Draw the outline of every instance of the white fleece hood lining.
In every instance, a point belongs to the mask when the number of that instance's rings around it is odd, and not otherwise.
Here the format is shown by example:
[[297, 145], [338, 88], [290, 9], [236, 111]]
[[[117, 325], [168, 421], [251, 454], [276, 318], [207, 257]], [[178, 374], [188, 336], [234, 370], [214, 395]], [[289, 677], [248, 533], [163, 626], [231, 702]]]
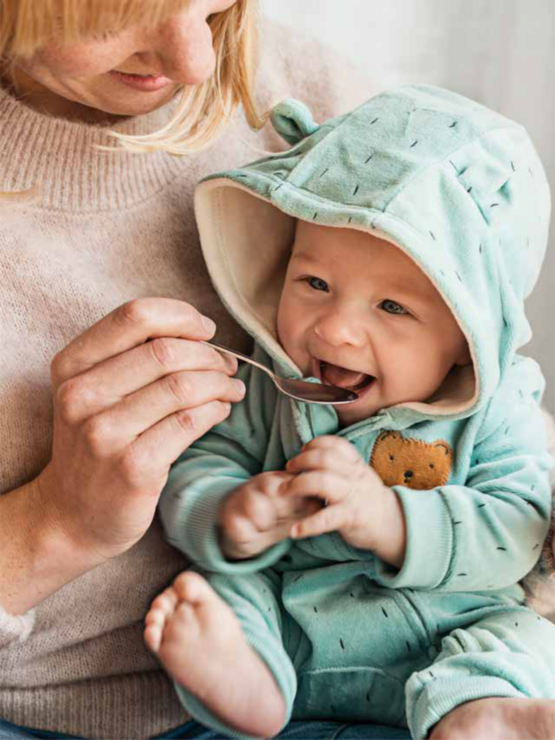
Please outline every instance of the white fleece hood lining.
[[[276, 337], [276, 314], [294, 236], [296, 219], [283, 212], [249, 189], [226, 178], [218, 178], [203, 182], [198, 186], [195, 197], [195, 207], [204, 257], [212, 280], [224, 304], [240, 324], [256, 338], [259, 343], [281, 362], [296, 372], [300, 372], [281, 347]], [[473, 346], [469, 343], [473, 364], [457, 368], [448, 375], [441, 387], [427, 403], [420, 402], [404, 403], [399, 405], [424, 414], [429, 414], [433, 405], [433, 414], [441, 416], [465, 412], [475, 404], [478, 394], [474, 365], [476, 361]], [[411, 255], [387, 233], [374, 229], [367, 229], [364, 233], [370, 233], [395, 245], [412, 259]]]

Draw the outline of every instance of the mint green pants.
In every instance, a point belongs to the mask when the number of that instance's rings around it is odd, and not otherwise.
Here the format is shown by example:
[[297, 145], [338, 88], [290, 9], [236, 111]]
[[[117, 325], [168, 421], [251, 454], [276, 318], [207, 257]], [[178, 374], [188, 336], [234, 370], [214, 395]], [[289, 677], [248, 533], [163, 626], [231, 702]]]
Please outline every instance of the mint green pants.
[[[203, 573], [220, 596], [232, 607], [242, 626], [245, 637], [269, 667], [284, 696], [289, 713], [287, 720], [329, 720], [409, 727], [413, 738], [425, 738], [441, 718], [462, 703], [488, 697], [555, 698], [555, 626], [524, 606], [520, 586], [491, 593], [431, 592], [379, 587], [364, 574], [364, 563], [344, 563], [329, 566], [314, 579], [299, 571], [281, 572], [271, 569], [250, 575], [233, 576]], [[240, 736], [213, 716], [192, 694], [177, 686], [182, 703], [198, 722], [234, 737]], [[325, 590], [313, 584], [327, 582]]]

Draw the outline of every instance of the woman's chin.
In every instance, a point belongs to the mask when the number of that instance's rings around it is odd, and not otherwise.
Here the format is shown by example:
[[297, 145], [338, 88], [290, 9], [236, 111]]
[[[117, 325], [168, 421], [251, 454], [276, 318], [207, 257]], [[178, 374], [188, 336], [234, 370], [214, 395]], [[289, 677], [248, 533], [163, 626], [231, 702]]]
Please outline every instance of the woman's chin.
[[159, 91], [150, 93], [140, 92], [133, 92], [129, 95], [121, 95], [116, 98], [107, 95], [91, 104], [92, 107], [111, 116], [122, 117], [128, 117], [142, 115], [150, 113], [164, 106], [169, 103], [179, 90], [179, 85], [172, 85], [170, 89], [166, 88]]

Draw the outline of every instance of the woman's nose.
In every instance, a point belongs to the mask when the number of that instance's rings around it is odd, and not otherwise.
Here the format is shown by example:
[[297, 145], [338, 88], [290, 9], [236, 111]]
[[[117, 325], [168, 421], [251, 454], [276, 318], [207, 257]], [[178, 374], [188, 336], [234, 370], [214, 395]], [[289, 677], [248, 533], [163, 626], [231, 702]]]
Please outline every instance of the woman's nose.
[[159, 31], [157, 54], [164, 75], [176, 82], [186, 85], [197, 85], [207, 80], [213, 72], [215, 67], [215, 56], [211, 31], [204, 13], [198, 8], [191, 7], [190, 9], [174, 15], [165, 22]]
[[365, 340], [363, 328], [356, 317], [337, 312], [330, 312], [318, 320], [314, 327], [315, 334], [323, 341], [333, 346], [349, 345], [354, 346], [361, 346]]

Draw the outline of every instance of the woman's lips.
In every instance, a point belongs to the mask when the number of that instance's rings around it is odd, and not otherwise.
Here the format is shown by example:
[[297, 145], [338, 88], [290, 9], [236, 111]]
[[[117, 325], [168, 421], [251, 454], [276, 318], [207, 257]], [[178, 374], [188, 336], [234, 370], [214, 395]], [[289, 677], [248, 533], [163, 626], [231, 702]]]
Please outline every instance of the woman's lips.
[[164, 88], [173, 83], [172, 80], [162, 75], [155, 75], [151, 76], [125, 73], [113, 70], [107, 73], [112, 77], [125, 85], [134, 89], [146, 92], [155, 92]]

